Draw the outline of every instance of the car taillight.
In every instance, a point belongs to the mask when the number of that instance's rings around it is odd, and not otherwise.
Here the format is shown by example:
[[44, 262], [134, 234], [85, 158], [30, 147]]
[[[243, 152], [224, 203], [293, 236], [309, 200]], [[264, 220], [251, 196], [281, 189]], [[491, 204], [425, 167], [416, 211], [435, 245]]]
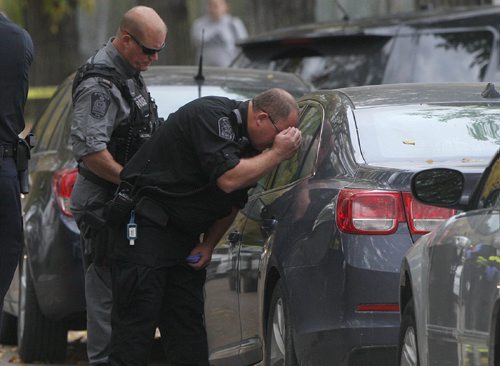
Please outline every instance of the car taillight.
[[427, 233], [433, 229], [438, 225], [452, 216], [456, 214], [456, 210], [444, 208], [423, 204], [419, 202], [408, 192], [403, 192], [403, 199], [410, 231], [414, 234], [423, 234]]
[[408, 192], [386, 191], [377, 191], [358, 189], [342, 189], [339, 194], [337, 204], [336, 219], [339, 229], [344, 232], [354, 234], [391, 234], [395, 232], [400, 222], [407, 222], [411, 234], [426, 234], [439, 224], [455, 214], [455, 210], [426, 205], [419, 202]]
[[344, 189], [340, 191], [337, 203], [337, 224], [341, 231], [354, 234], [389, 234], [394, 233], [397, 229], [399, 222], [404, 222], [405, 220], [400, 193], [392, 191], [376, 191], [357, 189]]
[[70, 210], [70, 198], [73, 188], [78, 172], [76, 168], [71, 169], [65, 169], [55, 172], [53, 176], [52, 183], [53, 188], [56, 200], [60, 209], [65, 216], [72, 217], [72, 214]]

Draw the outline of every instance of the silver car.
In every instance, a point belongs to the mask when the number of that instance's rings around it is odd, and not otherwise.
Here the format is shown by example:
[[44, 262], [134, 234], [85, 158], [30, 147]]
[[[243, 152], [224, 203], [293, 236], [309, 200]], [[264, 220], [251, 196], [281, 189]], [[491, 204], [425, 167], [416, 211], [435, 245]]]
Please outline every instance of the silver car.
[[400, 286], [400, 305], [402, 321], [400, 331], [400, 365], [448, 365], [489, 366], [500, 365], [500, 168], [500, 150], [498, 150], [475, 189], [469, 194], [470, 182], [462, 172], [450, 169], [428, 169], [415, 174], [412, 179], [412, 190], [415, 197], [423, 203], [466, 211], [451, 218], [429, 234], [422, 237], [407, 253], [402, 262]]

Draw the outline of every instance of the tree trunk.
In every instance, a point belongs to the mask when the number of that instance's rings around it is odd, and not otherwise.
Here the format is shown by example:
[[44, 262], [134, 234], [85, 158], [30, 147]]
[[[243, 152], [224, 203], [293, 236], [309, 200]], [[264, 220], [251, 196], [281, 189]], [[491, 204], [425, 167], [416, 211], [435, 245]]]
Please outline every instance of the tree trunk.
[[158, 64], [171, 65], [194, 64], [194, 53], [190, 45], [190, 26], [188, 18], [188, 9], [185, 0], [144, 0], [138, 1], [138, 5], [145, 5], [154, 8], [166, 23], [168, 28], [167, 41], [165, 49], [160, 54]]
[[26, 27], [32, 38], [35, 50], [35, 57], [30, 72], [30, 85], [34, 86], [55, 85], [59, 84], [62, 80], [75, 70], [79, 63], [80, 59], [78, 52], [78, 36], [76, 16], [76, 0], [67, 0], [71, 8], [71, 13], [63, 18], [56, 32], [50, 30], [51, 25], [51, 21], [49, 17], [45, 12], [41, 0], [26, 0], [25, 15]]

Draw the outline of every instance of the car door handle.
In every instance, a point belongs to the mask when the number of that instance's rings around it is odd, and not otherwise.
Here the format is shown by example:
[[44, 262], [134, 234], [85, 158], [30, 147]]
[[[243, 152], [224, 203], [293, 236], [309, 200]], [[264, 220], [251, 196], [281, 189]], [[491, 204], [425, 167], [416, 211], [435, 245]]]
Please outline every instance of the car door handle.
[[269, 237], [274, 231], [279, 221], [274, 218], [270, 218], [272, 219], [264, 219], [261, 225], [261, 232], [265, 237]]

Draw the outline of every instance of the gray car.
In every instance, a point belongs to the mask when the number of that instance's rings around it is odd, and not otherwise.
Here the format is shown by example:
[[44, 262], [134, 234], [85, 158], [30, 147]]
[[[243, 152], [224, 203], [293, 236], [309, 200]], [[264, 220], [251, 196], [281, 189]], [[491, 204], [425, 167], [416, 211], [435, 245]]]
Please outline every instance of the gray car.
[[462, 172], [450, 169], [430, 169], [417, 173], [412, 180], [412, 191], [421, 202], [467, 211], [451, 218], [431, 233], [421, 238], [408, 252], [403, 259], [401, 273], [400, 298], [402, 323], [400, 337], [400, 365], [417, 366], [438, 365], [442, 366], [469, 365], [500, 365], [500, 149], [494, 157], [474, 191], [470, 194], [469, 190], [471, 183]]
[[300, 99], [301, 114], [299, 124], [303, 142], [297, 154], [259, 181], [251, 191], [248, 201], [214, 251], [217, 261], [209, 266], [205, 291], [206, 295], [205, 312], [211, 364], [222, 365], [337, 365], [387, 366], [396, 364], [399, 329], [399, 274], [402, 257], [417, 239], [454, 214], [453, 210], [420, 204], [411, 194], [410, 181], [412, 174], [427, 167], [446, 166], [469, 172], [470, 179], [477, 180], [500, 142], [500, 99], [483, 97], [484, 83], [453, 84], [399, 84], [316, 91]]

